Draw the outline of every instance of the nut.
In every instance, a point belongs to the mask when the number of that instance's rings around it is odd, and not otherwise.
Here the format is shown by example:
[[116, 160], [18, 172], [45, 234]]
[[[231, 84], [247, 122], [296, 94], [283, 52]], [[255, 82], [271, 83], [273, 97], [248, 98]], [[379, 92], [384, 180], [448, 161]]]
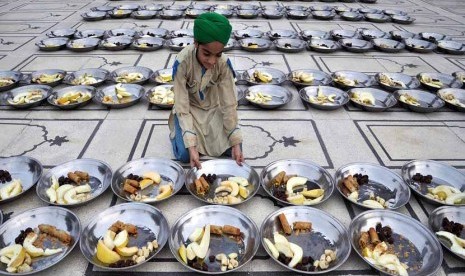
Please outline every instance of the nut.
[[30, 266], [32, 262], [32, 259], [30, 255], [26, 253], [25, 256], [24, 263]]
[[144, 257], [147, 258], [149, 257], [150, 253], [149, 249], [147, 247], [143, 247], [143, 249]]
[[325, 259], [326, 262], [329, 263], [332, 261], [331, 256], [327, 255]]
[[221, 265], [224, 266], [228, 266], [229, 262], [226, 256], [223, 256], [225, 257], [221, 259]]
[[157, 240], [153, 240], [152, 243], [154, 249], [158, 249], [159, 246]]
[[234, 268], [238, 267], [239, 263], [236, 259], [230, 259], [229, 261], [229, 265], [230, 263], [233, 267]]
[[333, 250], [330, 254], [330, 256], [333, 262], [334, 261], [336, 260], [336, 254]]
[[135, 261], [136, 261], [136, 260], [138, 257], [138, 255], [136, 254], [132, 256], [132, 260]]
[[326, 255], [324, 254], [321, 255], [319, 260], [321, 261], [319, 262], [324, 261], [326, 260]]
[[143, 260], [144, 262], [146, 258], [144, 256], [140, 256], [136, 258], [135, 262], [138, 264], [143, 262]]
[[225, 272], [227, 270], [227, 266], [221, 266], [221, 271]]
[[320, 262], [319, 260], [315, 260], [313, 264], [315, 267], [318, 267]]
[[143, 256], [144, 254], [142, 249], [140, 247], [137, 254], [139, 256]]
[[327, 269], [329, 266], [327, 262], [325, 260], [324, 262], [320, 262], [319, 265], [320, 268], [323, 269]]
[[225, 258], [226, 258], [226, 255], [222, 253], [221, 253], [219, 254], [218, 254], [215, 256], [216, 260], [221, 261]]
[[227, 256], [231, 259], [236, 259], [238, 256], [238, 254], [234, 252], [235, 253], [231, 253]]
[[229, 263], [227, 267], [230, 271], [231, 270], [235, 268], [233, 266], [232, 263]]

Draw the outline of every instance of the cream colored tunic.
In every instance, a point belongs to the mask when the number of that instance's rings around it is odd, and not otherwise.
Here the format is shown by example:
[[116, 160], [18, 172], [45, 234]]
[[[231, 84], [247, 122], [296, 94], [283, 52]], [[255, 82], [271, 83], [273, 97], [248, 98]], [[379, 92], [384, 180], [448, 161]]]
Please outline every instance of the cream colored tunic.
[[227, 63], [227, 59], [223, 54], [213, 69], [207, 70], [202, 77], [202, 67], [196, 57], [196, 50], [194, 45], [189, 45], [178, 54], [176, 59], [179, 63], [174, 78], [174, 95], [175, 104], [169, 118], [170, 136], [173, 139], [175, 134], [174, 119], [174, 114], [176, 114], [182, 130], [183, 140], [186, 148], [193, 146], [197, 146], [197, 150], [202, 154], [212, 156], [219, 156], [229, 148], [242, 142], [242, 135], [238, 125], [236, 89], [232, 70]]

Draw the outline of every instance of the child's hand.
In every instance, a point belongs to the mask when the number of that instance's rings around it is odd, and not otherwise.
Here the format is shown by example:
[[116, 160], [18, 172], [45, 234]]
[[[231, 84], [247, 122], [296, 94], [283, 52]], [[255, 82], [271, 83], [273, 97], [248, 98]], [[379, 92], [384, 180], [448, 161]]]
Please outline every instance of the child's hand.
[[244, 161], [244, 157], [239, 144], [238, 144], [232, 147], [232, 159], [234, 159], [240, 167], [241, 166]]
[[191, 168], [196, 167], [197, 169], [201, 169], [202, 167], [200, 161], [199, 153], [198, 152], [195, 146], [191, 147], [189, 147], [190, 163]]

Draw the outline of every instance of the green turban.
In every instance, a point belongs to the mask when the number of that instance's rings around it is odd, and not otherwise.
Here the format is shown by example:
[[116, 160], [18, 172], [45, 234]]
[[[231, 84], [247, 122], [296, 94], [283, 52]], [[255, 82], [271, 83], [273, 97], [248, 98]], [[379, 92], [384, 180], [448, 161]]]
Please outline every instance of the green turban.
[[194, 21], [194, 37], [197, 42], [201, 44], [205, 44], [216, 41], [226, 45], [231, 35], [232, 27], [229, 22], [227, 18], [217, 13], [211, 12], [200, 14], [200, 16]]

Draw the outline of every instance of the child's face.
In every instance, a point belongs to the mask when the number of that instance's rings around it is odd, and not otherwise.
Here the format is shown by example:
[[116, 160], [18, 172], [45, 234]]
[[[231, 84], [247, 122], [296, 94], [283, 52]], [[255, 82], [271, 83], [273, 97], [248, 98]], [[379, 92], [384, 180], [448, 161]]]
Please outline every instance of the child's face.
[[223, 52], [224, 46], [223, 44], [217, 41], [216, 41], [206, 44], [199, 44], [196, 42], [195, 44], [197, 48], [197, 57], [202, 66], [206, 69], [212, 69], [217, 62], [218, 60], [221, 56]]

